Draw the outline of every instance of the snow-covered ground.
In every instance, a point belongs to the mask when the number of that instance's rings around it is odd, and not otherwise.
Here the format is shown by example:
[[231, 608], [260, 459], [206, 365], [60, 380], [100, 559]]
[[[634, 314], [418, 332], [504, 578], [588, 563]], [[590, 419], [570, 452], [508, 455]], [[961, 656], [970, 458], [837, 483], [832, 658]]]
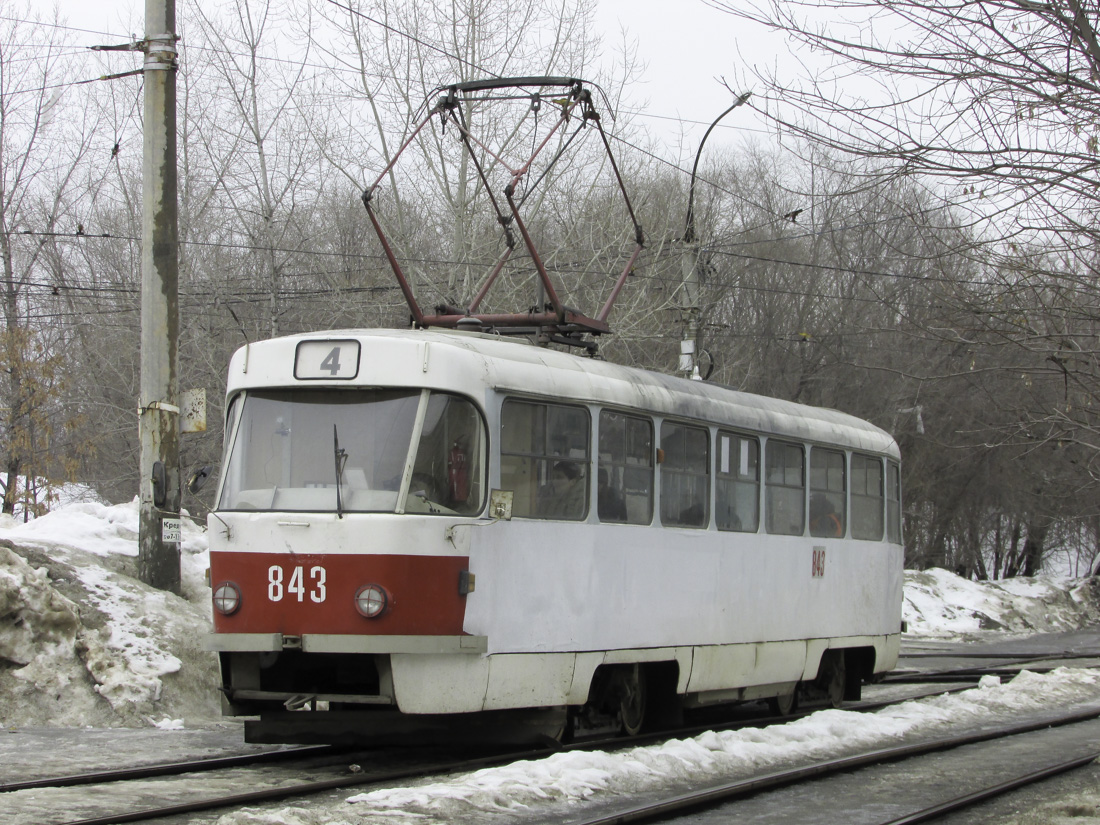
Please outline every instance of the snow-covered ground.
[[1075, 579], [1064, 577], [1013, 578], [992, 582], [976, 582], [961, 578], [946, 570], [936, 568], [925, 571], [905, 571], [903, 616], [910, 636], [950, 641], [1020, 637], [1041, 633], [1073, 630], [1100, 623], [1100, 578]]
[[[138, 512], [136, 503], [113, 506], [86, 502], [69, 504], [28, 523], [0, 519], [0, 723], [8, 730], [34, 726], [162, 728], [166, 733], [220, 725], [214, 657], [200, 648], [209, 624], [209, 590], [204, 580], [208, 556], [204, 530], [184, 520], [182, 598], [151, 589], [136, 579]], [[581, 800], [656, 791], [689, 780], [694, 784], [738, 778], [771, 766], [890, 744], [904, 737], [930, 736], [961, 720], [991, 720], [1080, 703], [1100, 703], [1100, 671], [1063, 669], [1044, 675], [1026, 673], [1004, 685], [992, 679], [973, 691], [911, 702], [874, 714], [827, 710], [798, 721], [761, 730], [718, 733], [610, 754], [564, 753], [437, 782], [352, 796], [337, 807], [291, 806], [276, 812], [228, 814], [218, 825], [334, 825], [338, 823], [479, 821], [487, 814], [502, 812], [560, 814]], [[943, 570], [907, 573], [904, 612], [910, 638], [942, 640], [1002, 638], [1085, 627], [1100, 621], [1100, 588], [1091, 580], [1043, 578], [974, 584]]]
[[165, 727], [216, 722], [220, 715], [214, 656], [202, 650], [202, 638], [211, 624], [209, 590], [204, 581], [208, 558], [204, 531], [186, 519], [182, 548], [183, 598], [151, 588], [137, 580], [138, 504], [109, 505], [86, 502], [67, 505], [27, 523], [0, 516], [0, 721], [1, 725], [128, 726], [155, 725]]

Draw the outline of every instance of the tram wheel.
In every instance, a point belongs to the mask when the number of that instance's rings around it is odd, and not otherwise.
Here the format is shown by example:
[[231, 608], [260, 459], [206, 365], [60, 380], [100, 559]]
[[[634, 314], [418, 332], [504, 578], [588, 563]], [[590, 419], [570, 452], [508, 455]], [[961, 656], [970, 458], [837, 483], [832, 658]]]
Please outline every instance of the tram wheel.
[[846, 672], [845, 659], [843, 651], [828, 651], [823, 655], [816, 682], [817, 686], [824, 692], [828, 705], [833, 708], [840, 708], [844, 698], [846, 686]]
[[797, 708], [797, 699], [798, 685], [796, 684], [786, 693], [767, 699], [767, 704], [770, 712], [774, 715], [784, 717], [792, 715]]
[[615, 687], [619, 702], [619, 714], [622, 731], [627, 736], [637, 735], [641, 730], [645, 720], [647, 700], [646, 685], [640, 667], [636, 665], [628, 670], [617, 671]]

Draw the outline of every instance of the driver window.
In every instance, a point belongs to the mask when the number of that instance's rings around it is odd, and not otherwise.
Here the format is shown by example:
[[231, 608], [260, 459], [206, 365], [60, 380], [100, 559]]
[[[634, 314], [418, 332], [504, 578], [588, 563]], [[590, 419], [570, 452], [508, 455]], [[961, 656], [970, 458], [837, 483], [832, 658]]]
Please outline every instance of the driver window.
[[405, 510], [411, 513], [449, 513], [472, 514], [480, 512], [484, 498], [483, 457], [484, 449], [482, 419], [473, 404], [466, 399], [441, 393], [433, 393], [429, 398], [423, 428], [417, 449]]

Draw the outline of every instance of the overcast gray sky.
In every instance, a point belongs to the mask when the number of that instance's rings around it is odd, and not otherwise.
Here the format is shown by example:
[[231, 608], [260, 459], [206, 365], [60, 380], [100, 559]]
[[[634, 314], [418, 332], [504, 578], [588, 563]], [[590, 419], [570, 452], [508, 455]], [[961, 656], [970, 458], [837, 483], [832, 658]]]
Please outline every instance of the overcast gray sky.
[[[599, 0], [598, 22], [610, 46], [619, 40], [621, 28], [638, 41], [639, 54], [647, 66], [642, 80], [630, 95], [634, 104], [640, 107], [648, 101], [645, 109], [654, 117], [646, 123], [657, 132], [662, 131], [658, 119], [669, 118], [670, 122], [663, 132], [673, 144], [683, 121], [685, 150], [692, 156], [708, 125], [734, 101], [719, 80], [723, 77], [736, 92], [752, 91], [744, 85], [746, 62], [772, 63], [778, 50], [786, 51], [782, 39], [759, 30], [747, 31], [742, 23], [699, 0]], [[764, 127], [745, 107], [729, 115], [707, 143], [737, 142], [746, 130], [753, 134]], [[670, 144], [669, 152], [675, 154], [677, 147]]]
[[[624, 35], [637, 41], [640, 59], [647, 65], [641, 79], [629, 90], [626, 106], [646, 113], [643, 123], [662, 141], [666, 160], [689, 164], [707, 127], [734, 99], [718, 80], [723, 76], [738, 93], [750, 89], [742, 88], [746, 62], [773, 62], [776, 50], [786, 50], [781, 38], [758, 31], [746, 31], [743, 24], [698, 0], [599, 0], [597, 20], [610, 56]], [[144, 0], [57, 0], [60, 10], [72, 26], [129, 37], [124, 20], [134, 21], [131, 26], [144, 29]], [[708, 146], [736, 145], [748, 135], [762, 135], [763, 125], [746, 107], [728, 116], [708, 141]]]

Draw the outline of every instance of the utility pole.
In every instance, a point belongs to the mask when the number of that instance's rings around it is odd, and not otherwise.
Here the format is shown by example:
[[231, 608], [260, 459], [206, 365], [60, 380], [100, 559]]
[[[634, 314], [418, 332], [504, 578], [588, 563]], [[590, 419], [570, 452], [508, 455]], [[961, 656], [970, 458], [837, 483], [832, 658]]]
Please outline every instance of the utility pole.
[[690, 179], [688, 207], [683, 240], [685, 248], [681, 263], [682, 281], [680, 289], [684, 328], [678, 370], [692, 380], [702, 380], [697, 363], [700, 309], [699, 298], [702, 282], [699, 259], [699, 247], [694, 228], [694, 192], [697, 170], [703, 147], [708, 137], [721, 119], [748, 100], [752, 93], [746, 92], [736, 98], [733, 104], [714, 120], [701, 140], [694, 163]]
[[698, 243], [693, 239], [689, 239], [685, 236], [684, 240], [686, 245], [681, 261], [682, 282], [680, 288], [680, 303], [684, 330], [680, 345], [680, 354], [678, 369], [684, 376], [693, 380], [702, 380], [696, 358], [698, 345], [700, 308], [699, 299], [701, 284]]
[[144, 46], [144, 119], [141, 334], [141, 368], [139, 406], [140, 470], [139, 577], [146, 583], [163, 590], [180, 592], [180, 506], [178, 344], [179, 330], [176, 105], [176, 71], [175, 0], [146, 0], [146, 24]]

